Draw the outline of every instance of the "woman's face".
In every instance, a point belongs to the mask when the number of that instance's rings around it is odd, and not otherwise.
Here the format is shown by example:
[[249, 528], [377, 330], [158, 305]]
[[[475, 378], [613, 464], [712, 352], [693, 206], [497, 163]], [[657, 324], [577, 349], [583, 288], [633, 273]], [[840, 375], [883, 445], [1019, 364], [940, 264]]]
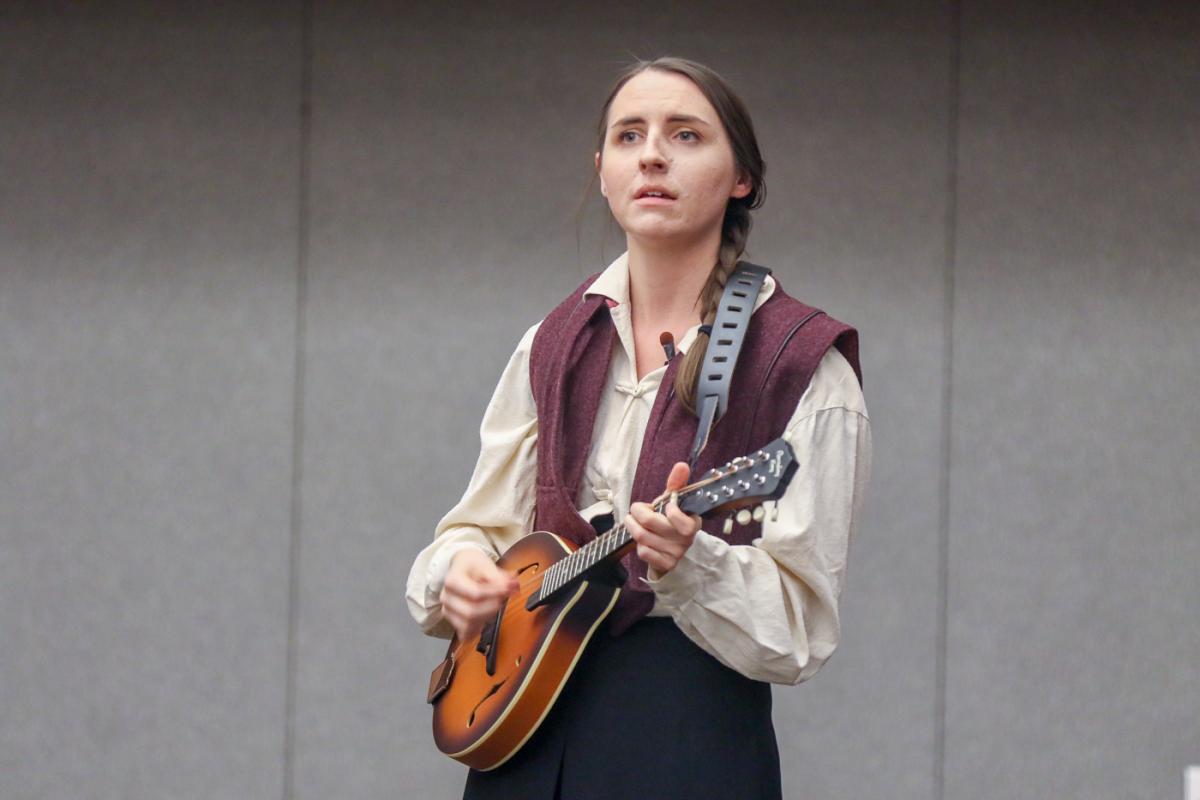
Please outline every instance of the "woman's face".
[[613, 214], [628, 236], [648, 243], [671, 241], [686, 244], [719, 233], [728, 199], [747, 196], [752, 189], [747, 175], [735, 166], [732, 149], [715, 109], [691, 80], [676, 73], [648, 69], [633, 77], [620, 89], [610, 105], [603, 147], [595, 156], [602, 191]]

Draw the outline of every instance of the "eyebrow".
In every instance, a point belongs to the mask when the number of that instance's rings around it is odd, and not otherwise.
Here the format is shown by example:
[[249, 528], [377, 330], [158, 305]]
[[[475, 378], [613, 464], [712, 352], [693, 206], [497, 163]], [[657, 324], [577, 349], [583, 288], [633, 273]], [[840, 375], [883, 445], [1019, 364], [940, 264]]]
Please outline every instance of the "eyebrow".
[[[702, 125], [709, 126], [708, 122], [701, 118], [690, 114], [674, 114], [667, 117], [667, 122], [698, 123]], [[643, 124], [646, 122], [645, 118], [638, 116], [629, 116], [619, 119], [608, 127], [612, 128], [635, 124]]]

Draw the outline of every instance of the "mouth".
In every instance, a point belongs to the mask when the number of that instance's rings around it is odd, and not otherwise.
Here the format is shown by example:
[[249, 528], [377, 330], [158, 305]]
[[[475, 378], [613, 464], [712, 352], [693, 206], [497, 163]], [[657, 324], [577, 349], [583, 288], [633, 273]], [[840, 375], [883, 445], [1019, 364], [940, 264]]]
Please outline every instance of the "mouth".
[[634, 201], [649, 204], [659, 204], [672, 202], [677, 198], [674, 194], [662, 187], [652, 186], [647, 186], [640, 189], [634, 194]]

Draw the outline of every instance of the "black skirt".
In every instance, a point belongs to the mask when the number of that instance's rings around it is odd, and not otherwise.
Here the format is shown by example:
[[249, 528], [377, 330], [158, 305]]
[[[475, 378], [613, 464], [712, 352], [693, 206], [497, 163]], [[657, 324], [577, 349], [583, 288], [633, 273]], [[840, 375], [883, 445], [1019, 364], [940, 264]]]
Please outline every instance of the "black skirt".
[[597, 631], [559, 698], [537, 732], [511, 760], [491, 772], [469, 771], [463, 800], [607, 800], [624, 797], [689, 800], [780, 800], [781, 784], [778, 751], [771, 716], [770, 684], [751, 680], [726, 667], [688, 640], [669, 617], [644, 618], [619, 637], [611, 637], [604, 626]]

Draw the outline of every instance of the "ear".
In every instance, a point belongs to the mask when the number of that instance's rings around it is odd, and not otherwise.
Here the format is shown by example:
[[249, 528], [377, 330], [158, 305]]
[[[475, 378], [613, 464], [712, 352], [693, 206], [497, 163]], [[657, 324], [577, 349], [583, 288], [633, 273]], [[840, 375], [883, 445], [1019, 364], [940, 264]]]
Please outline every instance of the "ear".
[[751, 192], [753, 188], [752, 182], [749, 173], [743, 168], [739, 168], [737, 178], [733, 188], [730, 193], [730, 197], [739, 199], [748, 196]]
[[594, 158], [595, 168], [600, 180], [600, 188], [602, 196], [607, 197], [607, 191], [605, 182], [603, 176], [600, 171], [601, 165], [601, 159], [600, 152], [596, 151]]

